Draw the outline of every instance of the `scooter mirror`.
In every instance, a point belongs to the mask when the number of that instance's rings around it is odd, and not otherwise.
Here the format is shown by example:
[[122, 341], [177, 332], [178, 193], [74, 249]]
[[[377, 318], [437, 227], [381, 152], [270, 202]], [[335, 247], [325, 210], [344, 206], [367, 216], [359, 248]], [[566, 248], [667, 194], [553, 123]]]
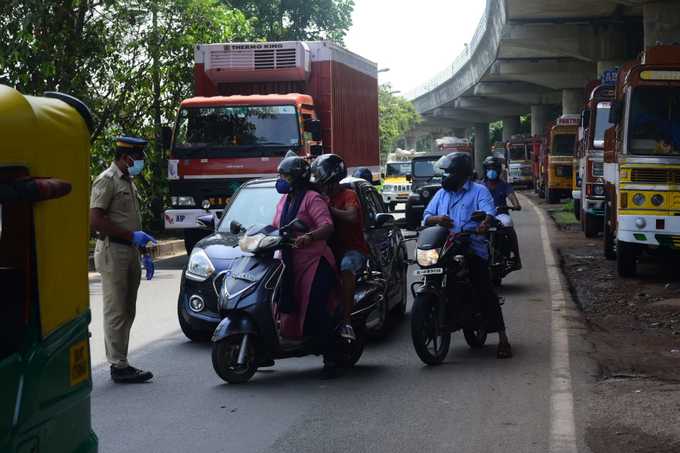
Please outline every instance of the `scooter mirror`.
[[230, 231], [232, 234], [237, 235], [241, 233], [242, 229], [243, 229], [241, 224], [238, 222], [234, 220], [232, 220], [230, 224]]

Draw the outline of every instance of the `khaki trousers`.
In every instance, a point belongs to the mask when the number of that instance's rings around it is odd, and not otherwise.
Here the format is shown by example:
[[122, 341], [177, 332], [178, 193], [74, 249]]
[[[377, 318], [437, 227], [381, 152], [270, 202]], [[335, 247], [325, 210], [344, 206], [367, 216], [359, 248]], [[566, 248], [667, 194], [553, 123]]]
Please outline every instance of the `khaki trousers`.
[[136, 313], [136, 300], [141, 277], [140, 258], [139, 252], [136, 247], [102, 241], [98, 241], [95, 253], [95, 264], [102, 277], [103, 313], [106, 355], [109, 363], [116, 367], [124, 367], [128, 366], [127, 358], [130, 332]]

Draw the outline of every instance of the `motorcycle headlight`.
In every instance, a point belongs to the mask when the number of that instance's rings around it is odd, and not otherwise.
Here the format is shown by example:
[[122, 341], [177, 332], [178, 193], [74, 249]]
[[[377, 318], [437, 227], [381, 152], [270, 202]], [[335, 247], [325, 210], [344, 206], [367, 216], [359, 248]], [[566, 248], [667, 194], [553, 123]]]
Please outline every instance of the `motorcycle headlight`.
[[416, 259], [418, 264], [423, 267], [427, 267], [435, 265], [439, 260], [439, 251], [435, 249], [426, 250], [416, 249]]
[[192, 280], [202, 282], [206, 280], [214, 273], [215, 269], [208, 256], [203, 249], [198, 248], [194, 248], [190, 256], [185, 276]]

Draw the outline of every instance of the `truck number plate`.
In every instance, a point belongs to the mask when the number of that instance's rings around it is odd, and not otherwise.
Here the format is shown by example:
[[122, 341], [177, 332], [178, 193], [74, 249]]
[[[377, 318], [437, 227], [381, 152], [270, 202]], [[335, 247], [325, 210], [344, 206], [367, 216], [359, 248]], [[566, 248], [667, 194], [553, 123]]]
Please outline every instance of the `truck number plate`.
[[433, 268], [429, 269], [420, 269], [415, 271], [414, 274], [415, 276], [419, 276], [434, 275], [443, 274], [444, 272], [443, 268]]

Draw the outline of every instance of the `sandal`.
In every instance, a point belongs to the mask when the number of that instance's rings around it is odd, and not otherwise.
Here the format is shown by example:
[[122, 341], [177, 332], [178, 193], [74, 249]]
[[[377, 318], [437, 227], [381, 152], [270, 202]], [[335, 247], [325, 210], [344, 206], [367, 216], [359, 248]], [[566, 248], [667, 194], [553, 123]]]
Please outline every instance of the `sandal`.
[[509, 342], [502, 342], [504, 343], [499, 343], [497, 349], [497, 359], [508, 359], [512, 357], [513, 355], [511, 346]]

